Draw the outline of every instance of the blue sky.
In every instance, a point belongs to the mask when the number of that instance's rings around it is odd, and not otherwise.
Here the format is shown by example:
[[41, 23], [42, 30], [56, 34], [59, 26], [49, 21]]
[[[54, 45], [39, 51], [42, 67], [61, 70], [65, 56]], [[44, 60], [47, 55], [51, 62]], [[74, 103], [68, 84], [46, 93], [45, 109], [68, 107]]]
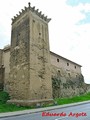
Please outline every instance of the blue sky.
[[[90, 4], [90, 0], [67, 0], [66, 3], [68, 5], [69, 5], [73, 7], [77, 6], [81, 4], [85, 5], [86, 4]], [[86, 10], [82, 10], [81, 13], [85, 15], [85, 18], [79, 21], [78, 24], [78, 25], [90, 23], [90, 10], [86, 12], [84, 11]]]
[[80, 4], [80, 3], [83, 4], [90, 3], [90, 0], [68, 0], [66, 1], [67, 5], [76, 6]]
[[[51, 51], [52, 51], [75, 62], [82, 65], [82, 72], [85, 78], [85, 82], [90, 83], [90, 72], [89, 74], [90, 66], [90, 23], [90, 0], [47, 0], [30, 0], [31, 4], [31, 6], [36, 6], [36, 10], [37, 9], [39, 8], [42, 12], [43, 13], [52, 19], [49, 24], [49, 31], [50, 47]], [[5, 45], [10, 44], [11, 34], [11, 18], [17, 14], [18, 14], [19, 11], [25, 7], [23, 6], [28, 6], [28, 0], [4, 0], [0, 2], [0, 48], [3, 48]]]
[[89, 12], [81, 11], [85, 16], [85, 18], [81, 20], [77, 23], [78, 25], [90, 23], [90, 10]]

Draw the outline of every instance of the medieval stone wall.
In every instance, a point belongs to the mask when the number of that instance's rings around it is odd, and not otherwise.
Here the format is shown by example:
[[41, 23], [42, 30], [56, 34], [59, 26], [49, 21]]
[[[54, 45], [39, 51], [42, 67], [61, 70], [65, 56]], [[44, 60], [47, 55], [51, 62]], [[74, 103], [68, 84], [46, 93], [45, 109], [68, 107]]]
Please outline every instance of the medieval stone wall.
[[9, 79], [10, 67], [10, 46], [8, 46], [4, 48], [3, 51], [3, 58], [2, 62], [4, 66], [5, 70], [4, 75], [4, 90], [6, 90], [7, 92], [8, 88], [8, 83]]
[[[75, 68], [74, 67], [76, 64], [73, 63], [72, 66], [70, 66], [72, 65], [68, 66], [67, 65], [68, 60], [66, 61], [67, 60], [63, 61], [65, 60], [61, 58], [58, 58], [61, 59], [62, 59], [63, 63], [63, 64], [66, 65], [66, 69], [65, 69], [65, 65], [64, 67], [63, 69], [63, 66], [61, 66], [57, 67], [56, 63], [58, 64], [59, 64], [62, 62], [60, 62], [61, 60], [59, 62], [59, 63], [57, 61], [57, 56], [55, 56], [51, 54], [50, 53], [51, 59], [51, 76], [54, 81], [57, 81], [57, 78], [60, 85], [59, 87], [61, 88], [57, 90], [55, 87], [55, 91], [53, 88], [53, 95], [55, 98], [54, 93], [57, 97], [58, 96], [57, 94], [61, 95], [59, 96], [62, 97], [80, 94], [85, 91], [83, 88], [81, 88], [78, 85], [79, 85], [80, 79], [82, 78], [83, 85], [85, 85], [83, 79], [81, 72], [81, 67], [77, 65], [79, 67], [77, 71]], [[10, 64], [10, 46], [9, 49], [7, 48], [4, 49], [3, 52], [4, 50], [3, 55], [3, 63], [5, 67], [4, 85], [4, 89], [7, 90], [8, 90], [9, 86], [9, 81], [7, 80], [9, 80]], [[40, 92], [40, 88], [38, 91], [38, 88], [36, 92], [33, 93], [35, 93], [35, 97], [39, 98], [37, 97], [41, 95], [38, 94], [42, 94]], [[39, 57], [37, 57], [33, 59], [36, 59], [36, 63], [35, 66], [41, 64], [41, 60], [40, 63], [37, 63], [38, 59], [37, 58]], [[67, 72], [67, 67], [68, 67], [68, 68], [69, 70], [69, 67], [72, 68], [74, 68], [74, 69], [75, 70], [71, 69], [68, 71]], [[34, 85], [37, 85], [38, 83], [38, 81], [36, 81], [35, 80]], [[37, 75], [35, 74], [36, 72], [36, 70], [35, 69], [33, 74]], [[43, 91], [45, 89], [43, 85], [42, 87]], [[73, 87], [76, 90], [73, 90], [71, 86], [73, 86]], [[24, 77], [27, 75], [23, 74], [23, 78]], [[78, 88], [76, 88], [77, 85], [79, 88], [78, 90]], [[26, 70], [27, 68], [25, 67], [24, 69]], [[89, 89], [89, 84], [88, 86], [88, 91]], [[68, 90], [65, 88], [69, 88]], [[75, 85], [76, 82], [76, 85], [75, 87], [74, 85]], [[41, 75], [43, 75], [42, 72]], [[19, 81], [18, 83], [20, 84]], [[27, 70], [26, 72], [28, 72]], [[33, 53], [32, 54], [33, 56]], [[38, 67], [37, 68], [38, 70]], [[39, 74], [40, 76], [40, 73]], [[36, 87], [37, 89], [37, 86]], [[86, 90], [86, 87], [85, 88]], [[80, 92], [81, 91], [83, 92]]]
[[[68, 60], [67, 61], [65, 60], [59, 57], [60, 61], [58, 62], [57, 61], [57, 56], [55, 56], [50, 53], [51, 62], [51, 66], [50, 68], [51, 70], [52, 84], [53, 82], [52, 86], [53, 90], [52, 94], [53, 92], [53, 97], [67, 97], [81, 94], [86, 92], [87, 90], [89, 93], [90, 89], [90, 85], [86, 85], [84, 82], [84, 79], [81, 73], [81, 67], [75, 64], [70, 64], [70, 60], [69, 63], [70, 66], [69, 66], [67, 66], [67, 65]], [[10, 46], [9, 49], [7, 48], [2, 51], [4, 51], [3, 54], [3, 63], [5, 67], [4, 84], [4, 89], [8, 91], [10, 83], [9, 82], [10, 63]], [[43, 86], [39, 89], [37, 89], [37, 83], [38, 84], [40, 84], [38, 80], [37, 81], [33, 81], [33, 84], [36, 85], [36, 87], [37, 91], [36, 92], [33, 88], [33, 90], [35, 94], [34, 96], [37, 98], [40, 96], [43, 96], [41, 89], [44, 90], [46, 89], [45, 86], [41, 85]], [[31, 58], [32, 58], [36, 60], [36, 64], [35, 63], [34, 67], [37, 66], [37, 69], [39, 69], [37, 65], [40, 65], [42, 62], [38, 60], [38, 58], [41, 60], [39, 57], [35, 57], [35, 56], [34, 54], [34, 58], [32, 56]], [[37, 70], [35, 69], [33, 73], [35, 75], [37, 74], [35, 73], [40, 73], [38, 74], [36, 75], [41, 75], [40, 77], [44, 74], [37, 72]], [[23, 81], [25, 76], [26, 76], [25, 71], [24, 73], [22, 68], [22, 73], [19, 75], [23, 74]], [[61, 59], [62, 59], [64, 65], [66, 64], [66, 69], [65, 66], [64, 67], [63, 69], [63, 65], [60, 63]], [[26, 72], [28, 73], [28, 70], [26, 71], [26, 65], [24, 68]], [[67, 72], [67, 67], [69, 68], [70, 67], [70, 70], [68, 71]], [[77, 67], [78, 69], [77, 71], [74, 67], [76, 65], [76, 69]], [[19, 80], [18, 83], [18, 84], [22, 85]], [[3, 86], [3, 82], [1, 82], [2, 86], [1, 89]], [[56, 65], [58, 64], [62, 65], [62, 66]], [[3, 80], [1, 75], [1, 80]], [[37, 62], [39, 61], [40, 63]], [[17, 69], [18, 71], [18, 66]], [[75, 69], [71, 69], [72, 68], [73, 68]], [[34, 76], [33, 78], [35, 79]], [[33, 56], [33, 52], [32, 55]], [[2, 73], [1, 71], [0, 73]], [[36, 55], [36, 52], [35, 53]], [[38, 52], [37, 53], [38, 55]], [[27, 86], [28, 88], [28, 85]]]
[[[53, 95], [54, 98], [63, 97], [61, 98], [66, 97], [71, 97], [76, 95], [80, 95], [86, 93], [87, 91], [90, 87], [90, 84], [88, 88], [87, 84], [85, 84], [83, 76], [81, 73], [77, 73], [77, 76], [75, 76], [73, 75], [73, 71], [70, 71], [70, 75], [71, 73], [70, 77], [68, 74], [67, 76], [67, 70], [66, 72], [63, 68], [59, 68], [55, 66], [52, 65], [51, 67], [52, 69], [51, 68], [52, 74], [52, 81]], [[59, 73], [58, 69], [61, 71]]]
[[51, 59], [51, 69], [52, 83], [53, 93], [53, 97], [69, 97], [82, 94], [90, 90], [89, 87], [90, 89], [90, 85], [85, 84], [83, 76], [81, 72], [81, 65], [78, 64], [72, 61], [62, 57], [63, 56], [60, 56], [52, 52], [51, 53], [50, 55]]

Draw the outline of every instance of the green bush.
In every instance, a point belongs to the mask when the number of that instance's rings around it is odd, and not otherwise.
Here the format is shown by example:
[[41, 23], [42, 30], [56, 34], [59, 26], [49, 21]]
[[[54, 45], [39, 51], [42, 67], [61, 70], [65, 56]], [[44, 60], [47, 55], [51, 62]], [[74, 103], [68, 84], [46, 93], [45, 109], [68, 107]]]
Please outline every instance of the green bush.
[[6, 103], [8, 99], [9, 101], [10, 97], [8, 93], [4, 91], [1, 91], [0, 94], [0, 103]]

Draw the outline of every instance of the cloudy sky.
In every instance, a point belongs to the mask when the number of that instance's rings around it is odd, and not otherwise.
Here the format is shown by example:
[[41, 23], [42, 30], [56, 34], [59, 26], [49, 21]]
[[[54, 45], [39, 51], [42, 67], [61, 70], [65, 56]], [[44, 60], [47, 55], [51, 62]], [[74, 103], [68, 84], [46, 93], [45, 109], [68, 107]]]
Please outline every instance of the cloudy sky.
[[10, 44], [11, 32], [11, 18], [16, 15], [19, 11], [25, 7], [23, 6], [28, 6], [28, 2], [31, 2], [31, 6], [36, 6], [36, 9], [40, 8], [38, 9], [41, 11], [50, 18], [52, 19], [49, 24], [49, 32], [50, 46], [50, 50], [56, 53], [73, 61], [81, 65], [82, 65], [82, 74], [84, 75], [85, 81], [86, 83], [90, 83], [90, 40], [90, 0], [29, 0], [1, 0], [0, 3], [0, 48], [3, 48], [5, 45]]

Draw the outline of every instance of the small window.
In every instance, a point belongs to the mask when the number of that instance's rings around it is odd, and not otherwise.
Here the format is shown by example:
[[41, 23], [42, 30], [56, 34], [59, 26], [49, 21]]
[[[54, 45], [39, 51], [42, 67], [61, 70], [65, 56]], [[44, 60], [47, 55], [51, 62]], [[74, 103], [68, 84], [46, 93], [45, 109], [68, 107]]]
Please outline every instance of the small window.
[[67, 63], [67, 66], [69, 66], [69, 63]]
[[69, 78], [70, 77], [70, 73], [68, 73]]
[[76, 65], [75, 68], [76, 70]]
[[59, 62], [59, 59], [57, 57], [57, 62]]
[[58, 70], [58, 73], [60, 73], [60, 70]]
[[35, 23], [35, 20], [32, 21]]
[[57, 75], [60, 76], [61, 76], [61, 74], [60, 70], [56, 71], [58, 72]]
[[41, 35], [41, 33], [38, 34]]

